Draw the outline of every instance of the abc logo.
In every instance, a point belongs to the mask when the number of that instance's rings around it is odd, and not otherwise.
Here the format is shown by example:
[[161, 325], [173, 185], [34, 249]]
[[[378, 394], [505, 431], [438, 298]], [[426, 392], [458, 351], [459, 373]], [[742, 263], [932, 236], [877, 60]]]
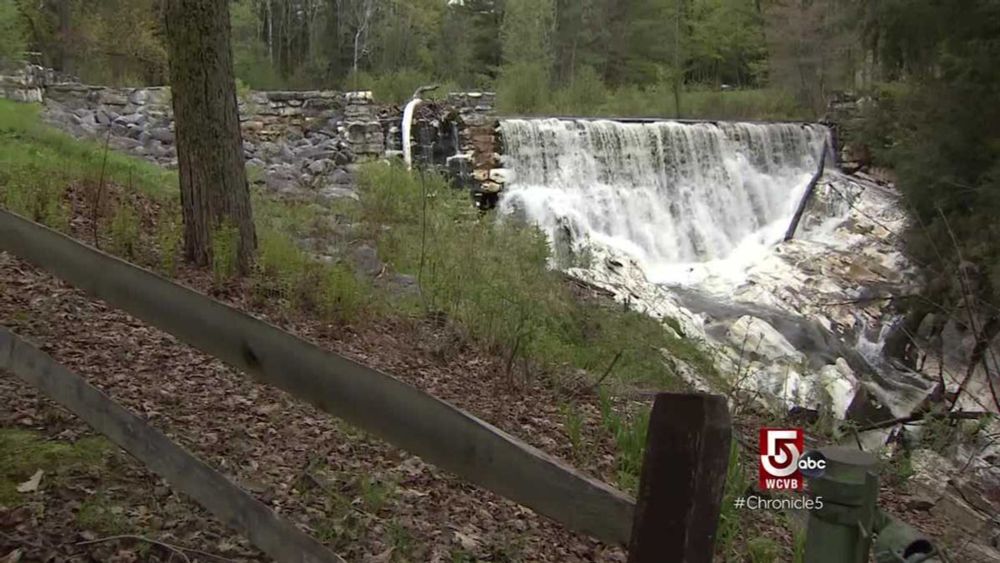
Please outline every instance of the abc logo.
[[800, 457], [797, 464], [799, 470], [805, 477], [812, 478], [820, 477], [825, 471], [827, 467], [827, 461], [824, 455], [818, 451], [809, 451]]

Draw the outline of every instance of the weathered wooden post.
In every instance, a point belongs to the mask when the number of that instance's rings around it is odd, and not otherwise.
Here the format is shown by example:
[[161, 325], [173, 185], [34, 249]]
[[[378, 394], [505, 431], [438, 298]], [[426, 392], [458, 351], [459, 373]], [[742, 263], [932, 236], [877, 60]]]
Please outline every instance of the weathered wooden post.
[[715, 535], [717, 529], [726, 477], [731, 443], [731, 420], [724, 397], [702, 394], [663, 394], [657, 395], [650, 418], [630, 545], [628, 563], [706, 563], [712, 561]]

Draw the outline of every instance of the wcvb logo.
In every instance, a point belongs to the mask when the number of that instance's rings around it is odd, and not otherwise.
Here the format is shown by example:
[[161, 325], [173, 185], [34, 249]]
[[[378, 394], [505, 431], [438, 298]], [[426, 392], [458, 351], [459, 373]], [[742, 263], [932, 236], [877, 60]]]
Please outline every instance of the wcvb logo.
[[801, 428], [791, 429], [761, 428], [759, 435], [759, 487], [764, 490], [788, 490], [801, 491], [804, 487], [803, 476], [816, 477], [820, 476], [826, 468], [826, 459], [818, 452], [804, 452], [804, 436]]

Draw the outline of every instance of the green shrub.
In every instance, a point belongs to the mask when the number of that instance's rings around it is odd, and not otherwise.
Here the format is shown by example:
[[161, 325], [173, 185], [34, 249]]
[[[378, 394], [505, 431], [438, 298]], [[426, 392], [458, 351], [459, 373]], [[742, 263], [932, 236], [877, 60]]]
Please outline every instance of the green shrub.
[[0, 0], [0, 61], [7, 59], [17, 59], [21, 57], [26, 49], [27, 43], [21, 20], [21, 15], [14, 0]]
[[498, 108], [502, 113], [515, 115], [536, 113], [548, 108], [549, 98], [549, 74], [545, 66], [541, 63], [535, 63], [523, 62], [504, 66], [497, 88], [497, 102]]
[[162, 213], [157, 223], [157, 248], [160, 259], [160, 267], [165, 274], [172, 276], [176, 273], [177, 259], [183, 237], [182, 226], [180, 219], [176, 214], [167, 211]]
[[351, 268], [343, 263], [322, 268], [322, 282], [318, 289], [322, 292], [319, 298], [322, 313], [326, 318], [345, 322], [357, 318], [368, 304], [368, 288], [366, 284], [359, 280]]
[[578, 69], [570, 84], [555, 92], [552, 105], [553, 113], [560, 115], [594, 115], [607, 102], [608, 94], [599, 74], [591, 66], [584, 66]]
[[131, 260], [137, 256], [140, 232], [140, 225], [139, 218], [133, 206], [127, 201], [122, 201], [117, 206], [114, 212], [110, 229], [112, 249], [117, 255]]
[[257, 271], [255, 277], [255, 288], [262, 297], [275, 296], [288, 306], [294, 306], [296, 301], [300, 296], [296, 293], [304, 284], [308, 259], [288, 236], [272, 230], [259, 231]]

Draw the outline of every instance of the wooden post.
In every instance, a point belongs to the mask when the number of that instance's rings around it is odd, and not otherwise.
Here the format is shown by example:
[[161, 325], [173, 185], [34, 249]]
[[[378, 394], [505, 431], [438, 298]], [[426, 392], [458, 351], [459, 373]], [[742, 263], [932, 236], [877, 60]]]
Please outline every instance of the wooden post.
[[731, 420], [724, 397], [702, 394], [665, 394], [657, 394], [650, 419], [645, 453], [633, 525], [628, 563], [707, 563], [712, 561], [716, 533], [726, 478], [731, 442]]

